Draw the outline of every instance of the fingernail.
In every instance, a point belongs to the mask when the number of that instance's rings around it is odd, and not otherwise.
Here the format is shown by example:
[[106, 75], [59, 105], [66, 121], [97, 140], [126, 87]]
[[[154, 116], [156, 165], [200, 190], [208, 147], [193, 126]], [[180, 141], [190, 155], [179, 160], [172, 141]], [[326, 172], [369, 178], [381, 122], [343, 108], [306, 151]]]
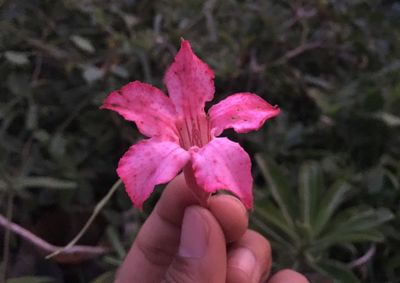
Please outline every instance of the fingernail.
[[222, 192], [218, 192], [220, 193], [212, 197], [215, 198], [222, 198], [226, 199], [227, 197], [227, 195], [230, 199], [234, 200], [238, 207], [246, 216], [247, 218], [249, 215], [249, 210], [247, 209], [246, 208], [241, 200], [237, 197], [231, 193], [230, 192], [226, 193]]
[[253, 253], [249, 249], [243, 248], [238, 248], [236, 249], [235, 249], [229, 253], [229, 265], [233, 267], [237, 268], [248, 274], [250, 278], [252, 277], [255, 271], [256, 267], [256, 259]]
[[202, 217], [195, 207], [186, 208], [182, 224], [180, 244], [178, 252], [179, 256], [186, 258], [199, 258], [203, 257], [206, 251], [208, 242], [208, 228], [207, 224]]

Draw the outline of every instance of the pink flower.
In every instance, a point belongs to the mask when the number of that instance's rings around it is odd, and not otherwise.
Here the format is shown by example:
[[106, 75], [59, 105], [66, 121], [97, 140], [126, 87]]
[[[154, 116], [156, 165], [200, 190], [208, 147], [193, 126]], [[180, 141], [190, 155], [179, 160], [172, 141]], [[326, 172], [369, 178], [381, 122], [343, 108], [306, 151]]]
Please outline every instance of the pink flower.
[[206, 115], [204, 109], [205, 103], [212, 100], [215, 92], [213, 71], [193, 53], [188, 41], [182, 40], [180, 49], [175, 58], [174, 62], [167, 71], [164, 80], [168, 91], [169, 97], [160, 90], [148, 84], [137, 81], [132, 82], [113, 92], [107, 97], [102, 107], [117, 112], [127, 120], [135, 122], [140, 132], [149, 138], [131, 146], [120, 160], [117, 171], [125, 186], [126, 190], [135, 206], [141, 208], [154, 189], [155, 185], [170, 182], [184, 167], [187, 180], [208, 195], [219, 189], [229, 190], [241, 199], [247, 208], [252, 208], [252, 187], [251, 162], [248, 155], [239, 144], [219, 136], [225, 129], [232, 128], [239, 134], [259, 129], [266, 120], [279, 114], [279, 108], [272, 106], [254, 93], [237, 93], [212, 106]]

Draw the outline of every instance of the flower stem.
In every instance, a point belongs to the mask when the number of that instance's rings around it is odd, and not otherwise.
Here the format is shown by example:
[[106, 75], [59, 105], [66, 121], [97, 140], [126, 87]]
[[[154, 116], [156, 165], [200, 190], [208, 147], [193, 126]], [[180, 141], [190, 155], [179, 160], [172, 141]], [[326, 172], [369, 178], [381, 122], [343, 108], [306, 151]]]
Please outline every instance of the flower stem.
[[192, 191], [198, 200], [200, 205], [206, 208], [208, 208], [208, 202], [211, 195], [211, 193], [209, 193], [203, 190], [203, 188], [199, 186], [195, 178], [193, 169], [192, 164], [190, 161], [184, 168], [183, 170], [186, 182], [188, 186]]

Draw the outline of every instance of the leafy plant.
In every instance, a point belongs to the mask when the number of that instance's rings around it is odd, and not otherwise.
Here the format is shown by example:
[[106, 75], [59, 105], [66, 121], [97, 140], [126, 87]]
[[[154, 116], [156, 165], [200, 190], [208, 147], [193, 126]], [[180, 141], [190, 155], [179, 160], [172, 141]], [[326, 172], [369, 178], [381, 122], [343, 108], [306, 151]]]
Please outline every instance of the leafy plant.
[[[54, 232], [55, 223], [66, 223], [65, 217], [86, 221], [90, 214], [116, 180], [115, 170], [119, 158], [140, 136], [130, 124], [98, 110], [107, 93], [133, 80], [139, 80], [162, 87], [162, 75], [174, 56], [181, 37], [191, 41], [194, 49], [216, 73], [217, 100], [239, 89], [259, 94], [281, 107], [281, 115], [262, 131], [237, 138], [249, 153], [268, 152], [267, 170], [273, 178], [276, 170], [288, 187], [287, 194], [279, 186], [280, 204], [270, 192], [271, 183], [265, 190], [255, 190], [258, 205], [253, 220], [261, 230], [268, 232], [276, 250], [274, 263], [279, 266], [293, 265], [313, 271], [319, 268], [304, 259], [305, 253], [292, 238], [297, 238], [323, 270], [338, 274], [340, 270], [349, 270], [348, 264], [376, 247], [373, 258], [353, 270], [363, 282], [397, 282], [400, 269], [400, 212], [400, 137], [399, 133], [400, 102], [400, 6], [396, 0], [267, 1], [238, 1], [130, 0], [118, 1], [96, 0], [24, 1], [0, 1], [0, 145], [0, 210], [15, 222], [27, 227], [52, 214], [54, 208], [64, 211], [64, 217], [47, 225]], [[119, 265], [123, 254], [121, 244], [128, 249], [145, 216], [133, 210], [125, 192], [117, 190], [113, 198], [106, 202], [101, 210], [95, 209], [104, 220], [100, 234], [113, 248], [113, 252], [92, 262], [65, 268], [61, 265], [53, 275], [53, 260], [47, 260], [41, 275], [35, 267], [43, 258], [37, 255], [29, 261], [29, 268], [12, 276], [38, 275], [62, 278], [66, 282], [87, 282]], [[10, 275], [19, 260], [18, 254], [25, 254], [24, 245], [13, 236], [5, 238], [0, 231], [1, 252], [10, 251], [8, 260], [2, 259], [0, 277]], [[395, 219], [387, 224], [345, 234], [338, 233], [341, 223], [357, 216], [374, 222], [377, 215], [388, 215], [387, 210], [395, 212]], [[318, 188], [317, 200], [304, 198], [304, 191], [315, 192], [310, 188], [300, 188], [302, 167], [316, 167], [323, 185]], [[315, 219], [309, 213], [319, 212], [323, 199], [328, 197], [328, 191], [332, 194], [323, 213]], [[158, 198], [154, 198], [145, 205], [145, 211], [150, 211]], [[84, 223], [64, 225], [69, 232], [74, 227], [81, 228]], [[274, 233], [285, 241], [281, 245], [271, 237]], [[319, 240], [328, 235], [335, 235], [322, 244]], [[316, 204], [303, 210], [300, 203]], [[359, 243], [352, 240], [361, 236], [367, 238]], [[340, 214], [349, 219], [334, 221]], [[67, 243], [75, 236], [73, 232], [63, 243]], [[98, 239], [93, 239], [89, 244], [98, 245]], [[319, 162], [303, 164], [305, 159]], [[82, 212], [86, 212], [86, 217], [75, 217]], [[280, 211], [286, 205], [288, 212]], [[310, 248], [318, 243], [316, 251]]]
[[256, 160], [261, 172], [267, 183], [266, 191], [270, 191], [270, 195], [265, 195], [258, 203], [256, 207], [253, 222], [272, 242], [280, 264], [293, 265], [304, 270], [312, 270], [335, 279], [339, 282], [360, 282], [351, 270], [350, 266], [335, 258], [335, 249], [342, 249], [351, 253], [348, 259], [352, 260], [360, 254], [355, 244], [381, 242], [385, 239], [380, 226], [394, 218], [393, 212], [385, 208], [376, 209], [366, 206], [345, 206], [350, 199], [352, 188], [351, 184], [345, 180], [338, 179], [328, 186], [324, 181], [320, 164], [314, 161], [306, 162], [301, 165], [296, 182], [292, 182], [282, 172], [278, 166], [271, 162], [267, 162], [261, 155], [256, 155]]

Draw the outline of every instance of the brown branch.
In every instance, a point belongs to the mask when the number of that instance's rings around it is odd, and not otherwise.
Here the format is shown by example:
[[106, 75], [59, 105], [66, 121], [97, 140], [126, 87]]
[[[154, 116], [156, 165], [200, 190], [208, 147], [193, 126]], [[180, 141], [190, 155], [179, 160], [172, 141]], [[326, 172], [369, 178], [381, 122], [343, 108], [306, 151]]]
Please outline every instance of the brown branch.
[[293, 8], [294, 15], [295, 16], [283, 24], [284, 29], [288, 29], [292, 27], [303, 20], [304, 19], [306, 19], [314, 17], [317, 13], [316, 9], [312, 9], [306, 10], [302, 7], [297, 7], [299, 8]]
[[216, 0], [209, 0], [205, 2], [203, 6], [203, 13], [206, 19], [206, 26], [208, 30], [211, 42], [216, 42], [218, 37], [216, 29], [215, 24], [214, 18], [212, 12], [213, 14], [214, 7], [215, 9]]
[[376, 249], [375, 245], [372, 245], [364, 255], [357, 259], [356, 259], [348, 264], [349, 268], [352, 268], [350, 269], [357, 267], [366, 263], [373, 257], [376, 251]]
[[[109, 252], [109, 248], [100, 246], [87, 246], [77, 245], [65, 250], [53, 257], [54, 260], [61, 263], [75, 263], [97, 257], [106, 253]], [[62, 249], [62, 247], [56, 246], [49, 243], [21, 226], [10, 221], [2, 215], [0, 213], [0, 224], [4, 229], [8, 229], [19, 236], [25, 240], [29, 242], [39, 249], [40, 253], [44, 255], [46, 254], [53, 253], [58, 250]]]
[[45, 52], [45, 54], [57, 60], [63, 61], [64, 60], [68, 57], [68, 53], [64, 50], [58, 47], [51, 45], [46, 42], [33, 38], [24, 38], [25, 42], [29, 45], [44, 52]]
[[[5, 228], [4, 244], [3, 255], [3, 260], [4, 268], [3, 268], [0, 280], [3, 280], [0, 282], [5, 282], [5, 281], [7, 277], [7, 269], [9, 257], [10, 248], [9, 247], [11, 237], [10, 232], [10, 228], [8, 224]], [[6, 217], [7, 221], [12, 218], [13, 210], [13, 206], [14, 190], [9, 190], [7, 196], [7, 204]]]
[[285, 63], [289, 60], [300, 55], [301, 54], [309, 50], [315, 49], [317, 48], [321, 48], [322, 46], [320, 42], [316, 42], [312, 43], [306, 43], [286, 52], [284, 55], [272, 63], [270, 66], [277, 66], [281, 65]]

